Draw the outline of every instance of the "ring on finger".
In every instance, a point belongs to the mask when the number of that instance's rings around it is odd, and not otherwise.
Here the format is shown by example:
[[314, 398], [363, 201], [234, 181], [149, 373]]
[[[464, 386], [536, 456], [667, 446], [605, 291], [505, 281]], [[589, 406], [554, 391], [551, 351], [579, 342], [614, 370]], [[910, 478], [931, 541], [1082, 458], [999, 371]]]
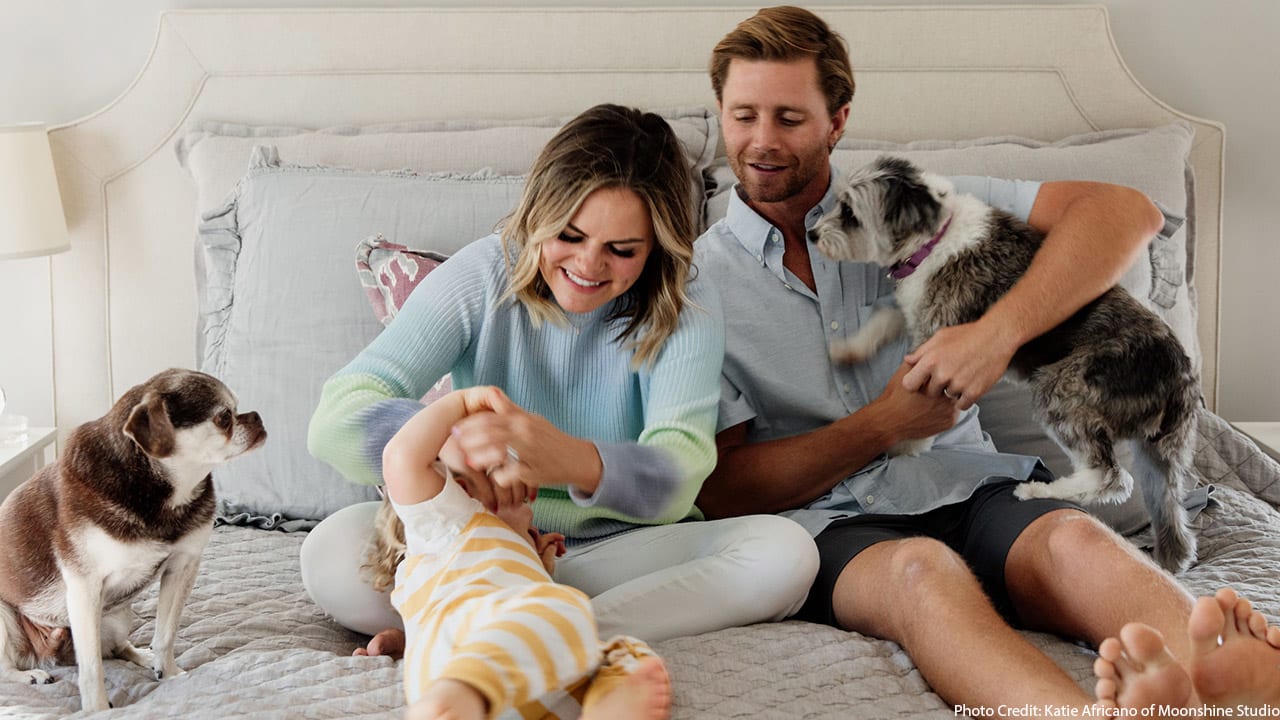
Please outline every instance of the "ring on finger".
[[505, 447], [507, 462], [504, 464], [520, 464], [520, 457], [516, 450], [509, 444]]
[[942, 394], [948, 398], [954, 400], [960, 399], [961, 395], [957, 394], [958, 395], [953, 395], [949, 392], [949, 388], [944, 387], [942, 390]]

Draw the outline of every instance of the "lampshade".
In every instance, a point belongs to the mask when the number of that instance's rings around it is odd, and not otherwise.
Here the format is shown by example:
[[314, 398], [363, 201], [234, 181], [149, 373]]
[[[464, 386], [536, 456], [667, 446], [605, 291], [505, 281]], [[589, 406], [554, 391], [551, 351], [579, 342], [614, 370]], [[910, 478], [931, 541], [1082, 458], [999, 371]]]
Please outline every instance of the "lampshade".
[[23, 124], [10, 126], [0, 126], [0, 260], [48, 255], [67, 250], [70, 246], [46, 127], [41, 124]]

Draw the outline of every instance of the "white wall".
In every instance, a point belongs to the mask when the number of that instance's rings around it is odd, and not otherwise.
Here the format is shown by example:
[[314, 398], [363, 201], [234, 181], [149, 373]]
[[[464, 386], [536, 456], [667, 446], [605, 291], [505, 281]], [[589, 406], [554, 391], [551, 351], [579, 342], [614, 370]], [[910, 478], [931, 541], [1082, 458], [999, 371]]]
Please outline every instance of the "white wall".
[[[1280, 248], [1269, 212], [1280, 198], [1280, 148], [1270, 127], [1280, 112], [1280, 45], [1273, 41], [1280, 24], [1280, 3], [1265, 0], [1105, 0], [1118, 47], [1136, 77], [1155, 96], [1184, 112], [1224, 122], [1227, 128], [1226, 188], [1223, 256], [1221, 393], [1218, 412], [1232, 420], [1280, 420], [1280, 382], [1275, 381], [1270, 358], [1280, 357], [1280, 293], [1272, 292], [1280, 265]], [[35, 120], [57, 125], [94, 112], [123, 92], [147, 59], [160, 12], [167, 9], [219, 7], [418, 6], [478, 5], [520, 6], [620, 4], [638, 6], [677, 4], [660, 0], [480, 0], [476, 2], [429, 0], [241, 0], [234, 2], [175, 0], [0, 0], [0, 124]], [[10, 411], [29, 415], [37, 425], [53, 421], [50, 355], [48, 259], [0, 262], [0, 382], [10, 393]], [[689, 5], [745, 6], [750, 0], [686, 0]], [[1017, 0], [1018, 4], [1058, 4], [1047, 0]], [[814, 0], [809, 7], [835, 4], [830, 0]], [[873, 4], [920, 4], [877, 0]], [[978, 0], [982, 4], [1011, 4], [993, 0]], [[953, 0], [948, 4], [979, 4]]]

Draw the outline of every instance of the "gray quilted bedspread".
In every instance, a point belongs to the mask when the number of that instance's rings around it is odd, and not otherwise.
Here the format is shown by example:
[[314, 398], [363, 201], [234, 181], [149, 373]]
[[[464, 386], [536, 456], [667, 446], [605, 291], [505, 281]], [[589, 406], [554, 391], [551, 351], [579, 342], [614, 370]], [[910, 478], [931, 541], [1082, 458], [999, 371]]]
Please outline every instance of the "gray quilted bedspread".
[[[356, 658], [350, 652], [366, 639], [334, 624], [312, 604], [301, 585], [297, 557], [303, 534], [223, 526], [215, 531], [183, 619], [178, 642], [178, 662], [188, 672], [172, 680], [156, 683], [143, 668], [118, 660], [106, 661], [108, 693], [115, 709], [94, 715], [113, 719], [172, 718], [398, 718], [403, 704], [397, 663], [384, 658]], [[667, 641], [656, 648], [667, 660], [675, 687], [675, 718], [930, 718], [953, 720], [957, 715], [929, 688], [904, 652], [894, 644], [799, 621], [745, 627]], [[1200, 421], [1196, 465], [1201, 482], [1215, 484], [1214, 503], [1197, 520], [1202, 561], [1181, 578], [1192, 593], [1207, 593], [1225, 584], [1237, 588], [1276, 622], [1280, 610], [1280, 467], [1217, 417], [1206, 413]], [[79, 708], [75, 667], [57, 667], [53, 685], [31, 686], [0, 682], [0, 718], [53, 718], [76, 714]], [[1048, 635], [1026, 634], [1087, 688], [1091, 688], [1092, 651]], [[152, 637], [155, 591], [137, 604], [136, 644], [144, 645]]]

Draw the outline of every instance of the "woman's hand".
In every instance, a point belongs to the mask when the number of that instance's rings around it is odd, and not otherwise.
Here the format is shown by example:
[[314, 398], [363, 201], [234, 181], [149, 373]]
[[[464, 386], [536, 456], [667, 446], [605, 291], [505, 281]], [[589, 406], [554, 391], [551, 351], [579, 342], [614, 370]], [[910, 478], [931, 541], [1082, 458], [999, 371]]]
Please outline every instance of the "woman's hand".
[[486, 474], [493, 484], [518, 492], [549, 485], [571, 485], [588, 494], [593, 493], [598, 486], [603, 470], [598, 452], [591, 442], [567, 435], [541, 416], [524, 410], [499, 391], [487, 393], [481, 399], [487, 411], [470, 414], [453, 426], [452, 438], [465, 456], [469, 469]]
[[448, 466], [454, 479], [463, 487], [467, 494], [478, 501], [491, 512], [496, 512], [500, 505], [513, 505], [536, 499], [537, 488], [528, 486], [521, 482], [515, 482], [507, 486], [499, 485], [483, 471], [474, 469], [468, 465], [466, 456], [458, 444], [456, 435], [451, 435], [440, 451], [440, 460]]

